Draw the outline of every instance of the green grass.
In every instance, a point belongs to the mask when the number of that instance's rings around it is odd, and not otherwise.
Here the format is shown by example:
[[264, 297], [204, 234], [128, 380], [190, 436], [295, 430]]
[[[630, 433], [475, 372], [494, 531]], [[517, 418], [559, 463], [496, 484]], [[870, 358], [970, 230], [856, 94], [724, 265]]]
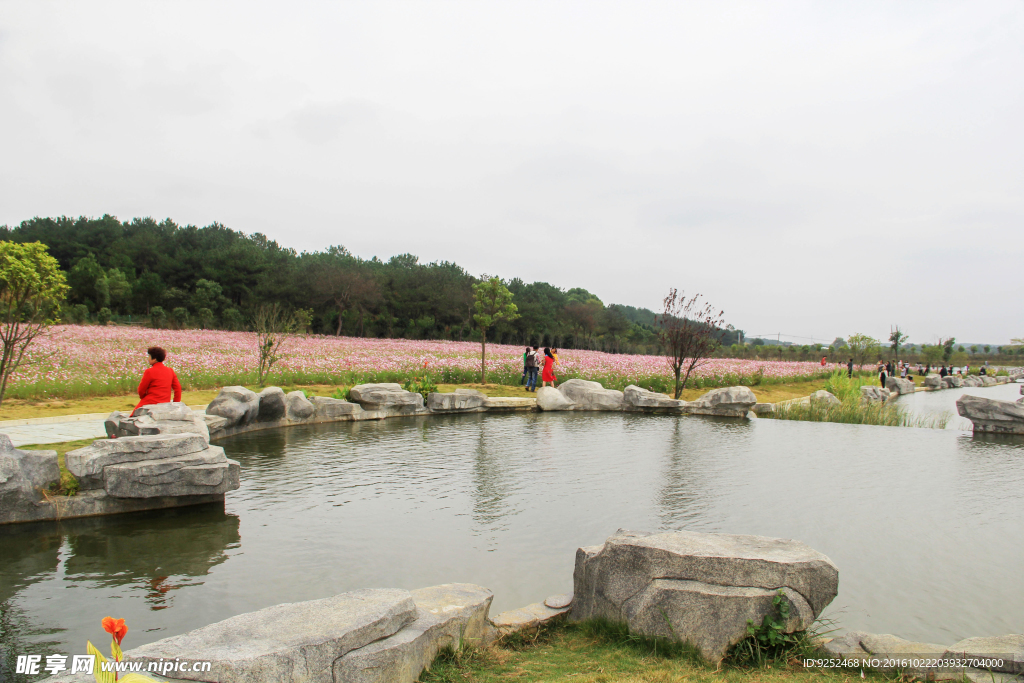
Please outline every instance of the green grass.
[[79, 489], [79, 484], [76, 478], [66, 469], [65, 456], [68, 451], [91, 445], [97, 439], [86, 439], [52, 444], [26, 445], [17, 447], [22, 450], [56, 450], [58, 454], [58, 463], [60, 470], [60, 481], [58, 485], [50, 488], [49, 493], [53, 495], [75, 496]]
[[[6, 391], [5, 398], [26, 400], [78, 399], [82, 398], [133, 394], [137, 389], [139, 378], [80, 377], [72, 380], [59, 382], [48, 380], [32, 383], [11, 385]], [[365, 383], [392, 382], [402, 384], [424, 373], [411, 371], [272, 372], [266, 379], [266, 386], [353, 385]], [[729, 374], [721, 376], [693, 378], [687, 383], [687, 389], [702, 390], [731, 386], [761, 386], [824, 379], [827, 375], [818, 373], [798, 378], [765, 378], [756, 373], [750, 375]], [[256, 372], [179, 372], [178, 377], [184, 389], [189, 391], [204, 390], [234, 385], [250, 386], [257, 383]], [[627, 377], [619, 375], [583, 377], [603, 384], [606, 388], [622, 390], [630, 384], [661, 393], [671, 393], [674, 388], [674, 379], [666, 375]], [[438, 384], [470, 384], [480, 382], [478, 370], [441, 369], [429, 371], [430, 378]], [[522, 371], [497, 370], [488, 373], [487, 383], [509, 386], [519, 386]], [[559, 373], [559, 381], [575, 378], [575, 373]]]
[[774, 419], [908, 427], [944, 429], [951, 418], [949, 414], [938, 416], [919, 416], [896, 404], [878, 402], [862, 403], [860, 387], [874, 382], [871, 378], [863, 377], [848, 378], [845, 372], [835, 371], [825, 384], [825, 389], [840, 399], [841, 404], [795, 402], [776, 404], [774, 412], [765, 413], [761, 417]]
[[[798, 661], [812, 650], [789, 650], [778, 657], [765, 660], [758, 666], [742, 665], [728, 658], [719, 669], [703, 661], [693, 648], [664, 640], [634, 636], [624, 627], [600, 621], [556, 625], [543, 630], [534, 638], [499, 644], [484, 650], [448, 651], [439, 656], [430, 669], [418, 678], [424, 683], [499, 682], [545, 682], [600, 683], [618, 681], [645, 683], [667, 683], [671, 681], [692, 681], [696, 683], [798, 683], [849, 683], [854, 677], [860, 678], [860, 670], [826, 669], [805, 669]], [[865, 679], [876, 681], [896, 680], [881, 674], [865, 672]]]

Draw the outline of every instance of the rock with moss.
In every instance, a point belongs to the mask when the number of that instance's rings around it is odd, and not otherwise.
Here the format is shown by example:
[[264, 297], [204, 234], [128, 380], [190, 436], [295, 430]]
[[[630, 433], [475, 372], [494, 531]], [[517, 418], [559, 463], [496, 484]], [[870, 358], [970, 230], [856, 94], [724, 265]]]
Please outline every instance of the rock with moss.
[[691, 643], [710, 662], [720, 662], [729, 649], [746, 637], [748, 620], [760, 625], [765, 616], [780, 618], [780, 609], [789, 613], [781, 629], [787, 633], [806, 630], [837, 594], [839, 572], [828, 557], [797, 541], [764, 537], [684, 532], [649, 534], [620, 530], [602, 545], [577, 550], [571, 620], [602, 618], [629, 625], [630, 632]]
[[59, 482], [60, 476], [57, 452], [52, 450], [30, 451], [15, 449], [8, 435], [0, 434], [0, 523], [20, 520], [16, 513], [21, 509], [37, 504], [43, 497], [42, 491], [48, 488], [55, 482]]

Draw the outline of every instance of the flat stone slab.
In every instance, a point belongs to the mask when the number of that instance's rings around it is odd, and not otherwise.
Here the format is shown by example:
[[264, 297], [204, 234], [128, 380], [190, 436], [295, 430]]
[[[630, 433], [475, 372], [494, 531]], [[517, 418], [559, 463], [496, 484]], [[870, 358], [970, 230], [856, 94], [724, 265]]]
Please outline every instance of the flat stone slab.
[[573, 596], [572, 594], [558, 594], [550, 596], [544, 600], [544, 605], [552, 609], [564, 609], [570, 607], [572, 602]]
[[991, 658], [1002, 659], [1005, 664], [993, 668], [993, 670], [1011, 674], [1024, 674], [1024, 634], [1011, 634], [997, 637], [980, 637], [970, 638], [960, 641], [947, 649], [946, 654], [950, 656], [962, 656], [987, 659]]
[[744, 386], [713, 389], [694, 401], [683, 403], [683, 410], [689, 414], [715, 416], [738, 417], [745, 417], [757, 403], [756, 397], [752, 390]]
[[157, 641], [126, 652], [126, 659], [145, 663], [169, 659], [192, 663], [202, 661], [212, 661], [211, 671], [205, 672], [175, 673], [180, 677], [213, 683], [334, 683], [333, 667], [337, 660], [352, 651], [393, 635], [417, 619], [417, 608], [409, 591], [393, 589], [368, 589], [349, 592], [319, 600], [283, 604], [236, 616], [184, 634]]
[[537, 406], [537, 398], [528, 397], [487, 397], [484, 402], [484, 407], [489, 411], [520, 411], [525, 410], [529, 411], [536, 410]]
[[444, 648], [458, 649], [466, 645], [480, 645], [483, 641], [487, 624], [487, 614], [494, 594], [485, 588], [471, 584], [445, 584], [438, 586], [416, 590], [411, 593], [417, 609], [417, 619], [393, 635], [352, 651], [333, 662], [333, 675], [335, 683], [413, 683]]
[[499, 637], [504, 637], [521, 631], [536, 629], [568, 614], [569, 608], [554, 609], [538, 602], [520, 608], [507, 611], [495, 616], [490, 620]]

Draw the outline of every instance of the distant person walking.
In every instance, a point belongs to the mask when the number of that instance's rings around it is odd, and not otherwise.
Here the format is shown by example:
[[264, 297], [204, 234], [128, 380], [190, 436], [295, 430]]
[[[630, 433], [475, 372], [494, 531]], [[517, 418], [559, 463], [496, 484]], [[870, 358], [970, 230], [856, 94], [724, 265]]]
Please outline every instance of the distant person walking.
[[941, 366], [939, 373], [939, 376], [943, 378], [949, 375], [947, 371], [946, 366]]
[[538, 370], [537, 345], [527, 352], [525, 362], [527, 372], [526, 391], [535, 393]]
[[821, 367], [823, 368], [825, 367], [827, 362], [826, 357], [827, 356], [822, 356], [820, 363]]
[[879, 379], [881, 387], [885, 388], [886, 384], [887, 374], [887, 369], [885, 365], [880, 362], [878, 368], [879, 375]]
[[853, 374], [854, 362], [853, 358], [850, 358], [847, 365], [848, 375], [849, 378], [852, 378]]
[[155, 346], [147, 349], [150, 366], [143, 374], [138, 390], [138, 394], [141, 400], [136, 406], [133, 412], [146, 405], [171, 402], [173, 393], [173, 402], [181, 402], [182, 388], [174, 370], [162, 364], [166, 357], [166, 352], [163, 348]]
[[531, 348], [527, 346], [523, 355], [523, 371], [521, 379], [521, 385], [525, 385], [528, 373], [527, 357], [531, 352]]
[[542, 376], [542, 385], [547, 387], [550, 382], [552, 387], [557, 379], [553, 371], [553, 366], [555, 362], [555, 359], [550, 348], [545, 347], [544, 352], [544, 356], [545, 354]]

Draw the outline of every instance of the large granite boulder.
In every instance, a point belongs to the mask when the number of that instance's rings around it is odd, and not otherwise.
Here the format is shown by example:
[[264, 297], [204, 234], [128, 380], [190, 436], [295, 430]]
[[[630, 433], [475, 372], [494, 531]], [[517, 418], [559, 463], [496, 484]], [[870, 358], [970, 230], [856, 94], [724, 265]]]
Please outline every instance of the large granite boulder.
[[891, 392], [887, 389], [873, 385], [865, 385], [860, 388], [862, 403], [879, 402], [883, 402], [889, 399]]
[[369, 589], [349, 592], [324, 599], [282, 604], [243, 614], [179, 635], [157, 641], [125, 652], [126, 660], [143, 662], [143, 670], [149, 663], [162, 660], [189, 663], [210, 661], [212, 670], [204, 672], [175, 672], [176, 678], [221, 683], [334, 683], [334, 666], [345, 655], [392, 636], [417, 619], [417, 607], [409, 591], [390, 589]]
[[132, 436], [149, 436], [163, 434], [198, 434], [208, 441], [210, 432], [206, 419], [202, 415], [198, 415], [183, 403], [169, 402], [142, 406], [132, 413], [115, 411], [108, 416], [104, 422], [105, 430], [109, 438]]
[[48, 488], [51, 483], [60, 480], [57, 452], [52, 450], [30, 451], [15, 449], [8, 435], [0, 434], [0, 523], [14, 520], [7, 514], [16, 512], [20, 507], [34, 504], [42, 499], [41, 490]]
[[994, 386], [999, 383], [995, 377], [991, 376], [984, 376], [980, 378], [983, 387], [987, 387]]
[[313, 403], [307, 399], [303, 392], [297, 390], [287, 394], [285, 398], [285, 416], [287, 420], [298, 422], [309, 420], [315, 413], [315, 407]]
[[424, 400], [422, 394], [404, 390], [398, 383], [360, 384], [351, 388], [350, 393], [351, 400], [360, 404], [365, 411], [380, 411], [385, 410], [398, 414], [421, 412], [424, 408]]
[[809, 402], [813, 405], [823, 405], [828, 407], [841, 405], [842, 402], [833, 394], [825, 390], [819, 390], [812, 393], [809, 397]]
[[891, 393], [905, 395], [915, 393], [915, 388], [914, 383], [910, 380], [903, 379], [896, 377], [887, 377], [886, 382], [886, 388], [890, 390]]
[[757, 402], [756, 397], [750, 387], [736, 386], [711, 390], [693, 402], [685, 402], [685, 410], [692, 414], [737, 417], [745, 417]]
[[579, 379], [570, 379], [559, 385], [558, 389], [567, 399], [573, 403], [573, 410], [604, 411], [615, 411], [622, 410], [624, 406], [624, 396], [622, 391], [605, 389], [600, 383]]
[[129, 437], [96, 441], [90, 446], [70, 451], [65, 456], [67, 469], [76, 477], [82, 490], [102, 489], [107, 495], [118, 498], [145, 498], [221, 494], [239, 487], [239, 464], [226, 458], [223, 448], [210, 445], [202, 436], [195, 434], [176, 434]]
[[572, 410], [574, 406], [573, 402], [557, 389], [552, 387], [542, 387], [536, 390], [536, 407], [542, 411], [557, 411]]
[[926, 375], [923, 384], [924, 388], [937, 389], [944, 388], [943, 378], [936, 374]]
[[426, 407], [433, 412], [445, 413], [468, 412], [480, 412], [486, 410], [484, 406], [487, 399], [486, 394], [476, 390], [459, 388], [452, 393], [430, 393], [427, 398]]
[[684, 406], [684, 401], [674, 399], [665, 394], [653, 392], [634, 385], [628, 385], [623, 392], [623, 399], [624, 409], [636, 411], [663, 412], [679, 411]]
[[286, 415], [286, 399], [284, 391], [278, 387], [267, 387], [258, 394], [258, 410], [256, 420], [258, 422], [276, 422], [284, 419]]
[[972, 375], [968, 375], [962, 378], [962, 386], [969, 388], [976, 388], [982, 386], [982, 382], [980, 377]]
[[643, 534], [620, 530], [602, 545], [577, 550], [571, 620], [602, 618], [628, 625], [632, 633], [689, 642], [709, 661], [720, 662], [730, 647], [747, 637], [747, 620], [760, 624], [766, 615], [778, 616], [772, 602], [780, 591], [791, 607], [786, 632], [806, 630], [837, 594], [839, 572], [828, 557], [797, 541], [764, 537], [686, 532]]
[[259, 415], [260, 399], [258, 394], [242, 386], [230, 386], [223, 388], [206, 409], [206, 414], [223, 417], [227, 421], [223, 428], [228, 429], [247, 425], [255, 421]]
[[465, 645], [480, 647], [484, 639], [488, 613], [493, 594], [487, 589], [471, 584], [447, 584], [411, 591], [416, 609], [416, 619], [393, 635], [352, 651], [335, 660], [333, 666], [333, 683], [412, 683], [418, 680], [423, 670], [429, 667], [440, 652], [446, 649], [459, 650]]
[[946, 377], [942, 377], [942, 382], [945, 388], [960, 388], [962, 385], [962, 377], [955, 375], [947, 375]]
[[993, 667], [993, 671], [1019, 675], [1024, 675], [1024, 634], [1009, 634], [1009, 635], [989, 637], [975, 637], [962, 640], [949, 647], [944, 654], [948, 658], [965, 658], [992, 659], [1002, 660], [1002, 664], [998, 664]]
[[314, 407], [314, 413], [316, 421], [328, 421], [351, 420], [356, 415], [363, 412], [362, 408], [359, 404], [350, 402], [342, 399], [338, 399], [327, 397], [313, 397], [311, 402]]
[[963, 395], [956, 402], [958, 414], [972, 421], [975, 432], [1018, 434], [1024, 434], [1024, 404], [1008, 401], [1003, 401], [969, 395]]

